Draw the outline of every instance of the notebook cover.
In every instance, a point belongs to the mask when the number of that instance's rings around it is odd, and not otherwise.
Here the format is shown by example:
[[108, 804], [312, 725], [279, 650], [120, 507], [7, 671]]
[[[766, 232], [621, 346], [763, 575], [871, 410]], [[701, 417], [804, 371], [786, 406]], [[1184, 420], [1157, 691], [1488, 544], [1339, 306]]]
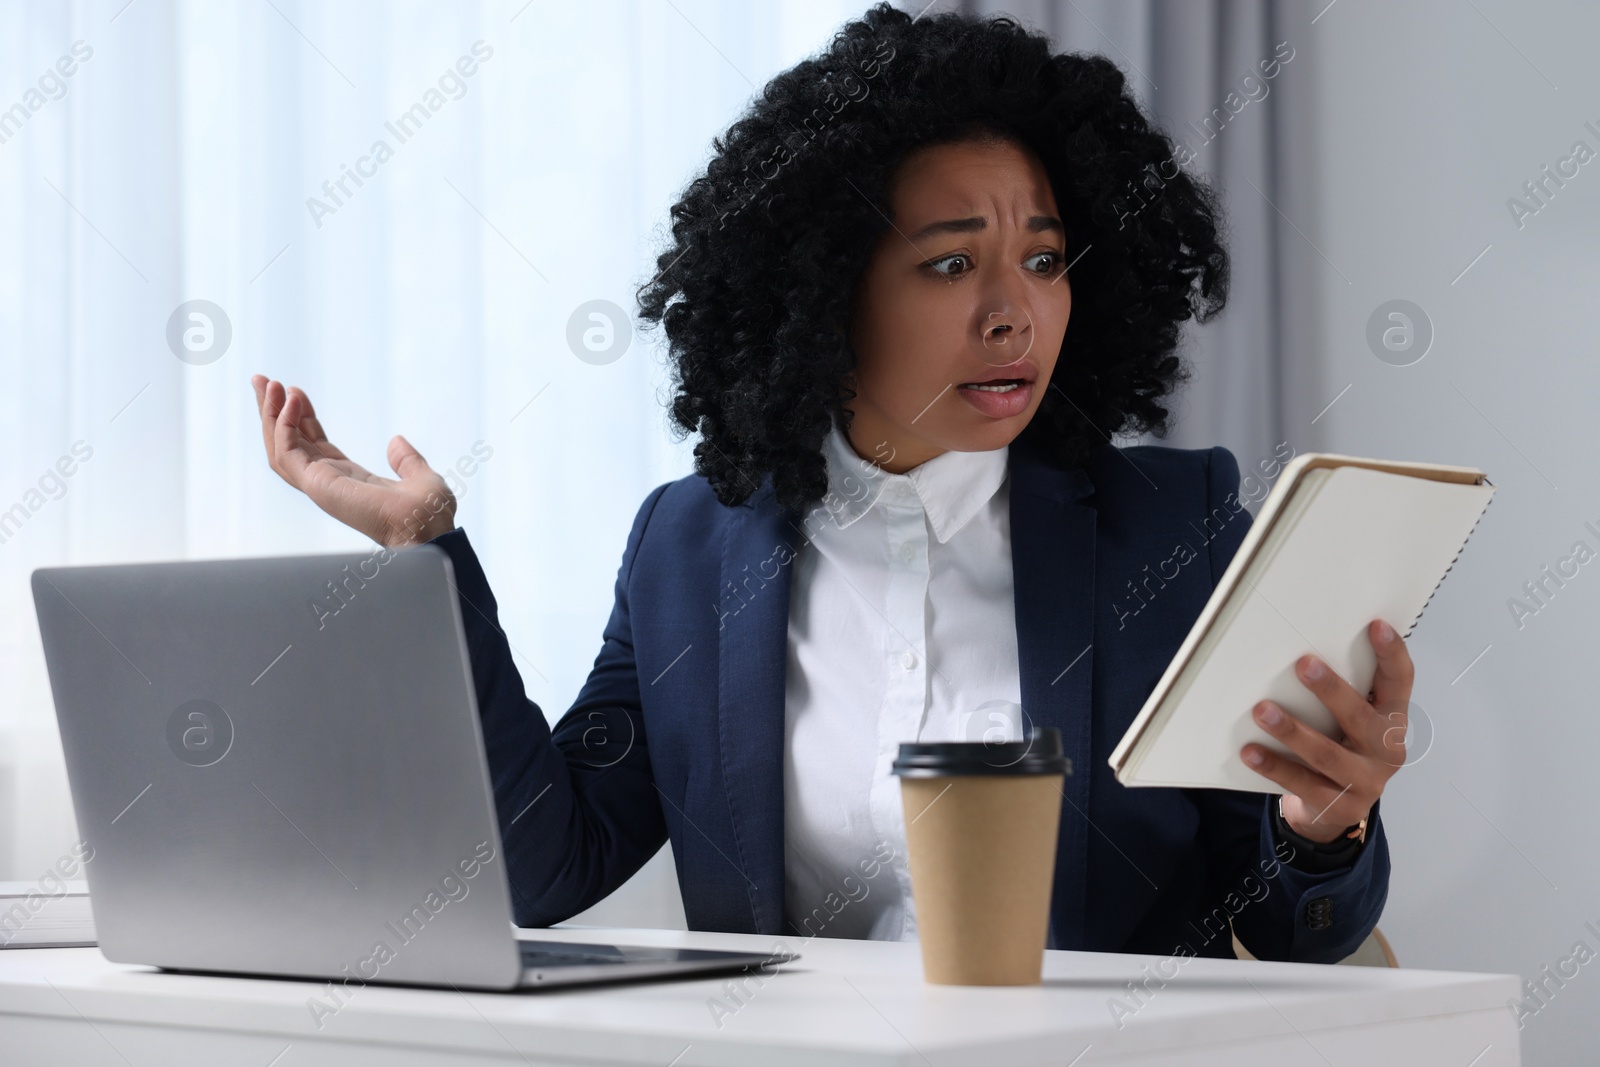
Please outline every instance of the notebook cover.
[[1369, 690], [1377, 659], [1366, 637], [1366, 621], [1381, 616], [1407, 638], [1466, 544], [1494, 493], [1493, 483], [1475, 468], [1371, 459], [1327, 453], [1305, 453], [1290, 461], [1187, 637], [1110, 758], [1119, 782], [1129, 786], [1180, 786], [1280, 793], [1285, 790], [1245, 765], [1237, 753], [1250, 740], [1288, 756], [1288, 751], [1251, 721], [1249, 710], [1259, 699], [1270, 698], [1325, 735], [1339, 736], [1334, 718], [1294, 675], [1293, 662], [1305, 652], [1315, 652], [1361, 691]]

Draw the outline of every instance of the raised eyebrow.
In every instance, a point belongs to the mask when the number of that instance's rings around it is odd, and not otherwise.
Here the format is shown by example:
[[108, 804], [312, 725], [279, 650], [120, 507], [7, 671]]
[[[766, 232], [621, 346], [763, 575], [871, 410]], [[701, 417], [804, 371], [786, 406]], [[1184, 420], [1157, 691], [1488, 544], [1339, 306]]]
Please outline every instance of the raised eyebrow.
[[[942, 220], [931, 223], [912, 235], [910, 239], [914, 242], [937, 234], [978, 232], [987, 228], [987, 219], [983, 217], [970, 217], [961, 219]], [[1064, 235], [1064, 226], [1058, 217], [1046, 215], [1034, 215], [1029, 218], [1026, 229], [1030, 232], [1037, 233], [1049, 231]]]

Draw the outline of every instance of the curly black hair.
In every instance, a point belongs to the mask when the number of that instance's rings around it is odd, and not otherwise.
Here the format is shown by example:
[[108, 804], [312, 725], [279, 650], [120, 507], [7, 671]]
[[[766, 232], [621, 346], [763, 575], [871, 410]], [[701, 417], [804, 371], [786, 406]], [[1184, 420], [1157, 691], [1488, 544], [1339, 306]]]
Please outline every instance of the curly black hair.
[[1041, 159], [1059, 204], [1069, 241], [1073, 306], [1053, 382], [1023, 434], [1065, 467], [1079, 466], [1115, 433], [1169, 430], [1162, 398], [1190, 377], [1176, 351], [1183, 320], [1210, 321], [1226, 303], [1230, 264], [1220, 236], [1221, 208], [1213, 189], [1184, 172], [1171, 140], [1141, 112], [1117, 66], [1097, 54], [1052, 54], [1049, 39], [1003, 15], [986, 20], [954, 13], [915, 18], [884, 1], [840, 28], [825, 51], [776, 76], [725, 134], [713, 140], [714, 156], [671, 209], [673, 243], [657, 257], [657, 274], [638, 289], [642, 329], [664, 324], [672, 367], [671, 421], [680, 438], [699, 432], [694, 465], [725, 506], [742, 504], [770, 472], [779, 504], [800, 513], [825, 496], [827, 485], [822, 445], [832, 420], [849, 425], [847, 376], [856, 363], [848, 329], [859, 279], [891, 216], [888, 188], [897, 164], [917, 147], [997, 136], [1024, 144]]

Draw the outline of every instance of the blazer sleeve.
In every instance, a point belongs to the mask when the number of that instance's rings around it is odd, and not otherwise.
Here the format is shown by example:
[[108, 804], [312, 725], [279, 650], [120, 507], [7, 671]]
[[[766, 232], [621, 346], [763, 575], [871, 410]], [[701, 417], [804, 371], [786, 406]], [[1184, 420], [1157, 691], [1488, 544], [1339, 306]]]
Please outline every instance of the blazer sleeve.
[[575, 702], [552, 730], [539, 706], [527, 697], [510, 642], [498, 623], [497, 601], [464, 529], [458, 528], [432, 539], [452, 560], [513, 905], [513, 919], [518, 926], [547, 926], [566, 919], [608, 896], [652, 857], [668, 836], [649, 761], [633, 647], [628, 592], [634, 559], [664, 485], [652, 491], [639, 510], [629, 533], [615, 584], [614, 605], [603, 632], [602, 646]]
[[[1234, 913], [1234, 932], [1245, 947], [1260, 960], [1335, 963], [1352, 954], [1376, 926], [1386, 899], [1391, 861], [1377, 803], [1370, 811], [1366, 841], [1351, 863], [1317, 874], [1295, 867], [1292, 847], [1276, 839], [1269, 806], [1275, 795], [1223, 790], [1190, 789], [1185, 791], [1200, 810], [1201, 831], [1214, 894], [1250, 895]], [[1241, 480], [1236, 459], [1228, 449], [1217, 445], [1208, 451], [1207, 514], [1238, 510], [1233, 521], [1226, 522], [1208, 547], [1213, 589], [1240, 546], [1252, 520], [1237, 496]], [[1265, 883], [1268, 892], [1258, 898], [1247, 889], [1253, 876]]]

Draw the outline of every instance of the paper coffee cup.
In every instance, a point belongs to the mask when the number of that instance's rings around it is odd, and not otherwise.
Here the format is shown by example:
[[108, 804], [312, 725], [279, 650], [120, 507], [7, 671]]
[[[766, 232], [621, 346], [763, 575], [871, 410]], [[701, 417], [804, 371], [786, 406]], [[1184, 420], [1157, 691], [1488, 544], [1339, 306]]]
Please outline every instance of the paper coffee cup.
[[967, 742], [902, 744], [892, 770], [901, 780], [912, 890], [926, 981], [945, 985], [1026, 985], [1039, 983], [1048, 932], [1050, 901], [1065, 777], [1071, 764], [1063, 755], [1058, 729], [1035, 730], [1026, 741], [997, 743]]

